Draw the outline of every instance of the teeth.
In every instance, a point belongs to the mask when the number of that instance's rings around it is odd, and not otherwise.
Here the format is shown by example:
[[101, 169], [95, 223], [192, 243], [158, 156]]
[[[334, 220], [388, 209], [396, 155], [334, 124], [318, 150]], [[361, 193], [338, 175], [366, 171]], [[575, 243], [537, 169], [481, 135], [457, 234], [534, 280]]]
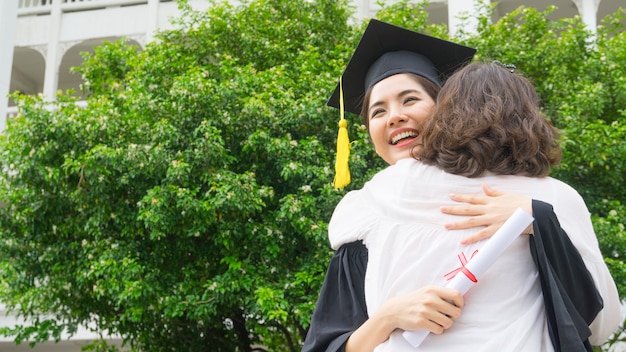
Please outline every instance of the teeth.
[[401, 140], [405, 138], [414, 137], [415, 137], [417, 136], [417, 132], [413, 131], [407, 131], [397, 135], [392, 138], [392, 144], [396, 144]]

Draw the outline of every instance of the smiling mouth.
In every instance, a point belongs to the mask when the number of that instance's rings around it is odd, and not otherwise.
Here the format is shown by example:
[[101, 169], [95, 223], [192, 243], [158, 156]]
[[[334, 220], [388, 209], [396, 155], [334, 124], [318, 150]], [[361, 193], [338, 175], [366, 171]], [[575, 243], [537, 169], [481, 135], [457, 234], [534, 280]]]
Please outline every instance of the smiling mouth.
[[416, 131], [406, 131], [394, 136], [391, 140], [391, 145], [396, 145], [401, 141], [409, 138], [412, 139], [418, 136], [418, 132]]

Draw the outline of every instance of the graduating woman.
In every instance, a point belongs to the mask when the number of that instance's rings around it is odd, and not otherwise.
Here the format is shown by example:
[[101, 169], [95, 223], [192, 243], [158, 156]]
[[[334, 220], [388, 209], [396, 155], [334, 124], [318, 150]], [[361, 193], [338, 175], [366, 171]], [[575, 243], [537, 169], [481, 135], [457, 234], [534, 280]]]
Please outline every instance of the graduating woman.
[[[451, 219], [439, 213], [439, 206], [448, 203], [447, 196], [451, 191], [469, 193], [486, 181], [499, 185], [496, 179], [472, 179], [472, 187], [467, 187], [466, 177], [443, 182], [445, 174], [436, 182], [426, 176], [426, 184], [412, 172], [394, 172], [392, 178], [377, 176], [361, 190], [349, 193], [339, 205], [331, 221], [330, 236], [333, 247], [338, 250], [330, 265], [305, 344], [304, 351], [369, 350], [375, 349], [397, 351], [408, 347], [398, 332], [405, 330], [425, 329], [434, 333], [417, 350], [438, 350], [456, 348], [463, 350], [516, 349], [516, 343], [531, 342], [533, 350], [589, 350], [590, 323], [594, 320], [592, 340], [600, 343], [618, 325], [619, 313], [616, 289], [600, 254], [588, 217], [578, 215], [583, 225], [574, 244], [560, 226], [549, 204], [533, 200], [531, 210], [536, 219], [530, 249], [528, 236], [521, 237], [514, 256], [508, 256], [516, 265], [500, 263], [504, 268], [520, 266], [521, 281], [498, 294], [498, 304], [487, 305], [496, 298], [480, 293], [492, 287], [486, 284], [471, 291], [471, 308], [462, 309], [469, 297], [444, 287], [442, 268], [455, 264], [456, 254], [440, 258], [441, 252], [460, 250], [468, 253], [481, 245], [472, 241], [493, 233], [493, 229], [473, 238], [467, 230], [437, 235]], [[363, 111], [376, 151], [392, 166], [388, 170], [401, 170], [418, 162], [407, 159], [413, 144], [422, 136], [420, 122], [426, 119], [434, 104], [434, 95], [428, 91], [440, 87], [441, 73], [445, 74], [470, 59], [473, 52], [466, 48], [372, 20], [344, 75], [344, 82], [360, 81], [355, 95], [346, 83], [347, 108], [366, 90]], [[513, 210], [495, 215], [492, 209], [485, 214], [454, 228], [461, 228], [469, 224], [490, 225], [511, 214]], [[560, 150], [547, 135], [547, 158], [543, 163], [542, 173], [560, 159]], [[478, 197], [456, 197], [460, 200], [483, 203], [494, 198]], [[490, 319], [482, 319], [480, 311], [485, 305], [491, 310]], [[477, 205], [469, 208], [471, 215], [487, 209]], [[511, 328], [506, 326], [515, 326], [517, 339], [509, 339]], [[460, 214], [464, 208], [449, 206], [450, 212]], [[502, 299], [516, 289], [524, 293]], [[602, 299], [609, 303], [601, 315]], [[428, 237], [422, 234], [427, 226], [432, 232]], [[528, 174], [541, 180], [545, 174]], [[514, 192], [524, 193], [525, 189], [512, 188]], [[449, 140], [468, 138], [452, 135]], [[584, 249], [582, 259], [576, 248]], [[360, 241], [365, 241], [369, 250], [369, 254]], [[541, 322], [535, 329], [530, 322]], [[553, 252], [560, 254], [551, 262]], [[494, 276], [503, 269], [494, 268]], [[575, 288], [577, 295], [568, 296]], [[452, 184], [464, 185], [455, 189]], [[523, 315], [522, 323], [515, 322]]]

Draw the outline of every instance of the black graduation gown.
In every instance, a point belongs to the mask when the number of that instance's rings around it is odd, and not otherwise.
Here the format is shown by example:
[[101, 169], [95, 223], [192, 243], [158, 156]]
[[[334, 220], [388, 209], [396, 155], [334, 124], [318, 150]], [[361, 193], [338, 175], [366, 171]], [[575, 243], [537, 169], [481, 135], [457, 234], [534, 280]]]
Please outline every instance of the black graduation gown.
[[[550, 336], [556, 352], [579, 352], [592, 351], [588, 338], [592, 334], [588, 326], [603, 307], [602, 299], [579, 253], [561, 227], [551, 205], [537, 200], [533, 200], [534, 228], [534, 236], [530, 236], [530, 250], [538, 270], [545, 303]], [[345, 351], [345, 344], [350, 335], [368, 319], [364, 291], [364, 283], [368, 257], [367, 249], [361, 241], [344, 244], [332, 258], [313, 314], [302, 352], [326, 352]]]
[[533, 225], [534, 236], [530, 236], [530, 248], [533, 259], [537, 267], [543, 293], [546, 315], [548, 322], [549, 333], [556, 352], [591, 352], [592, 348], [588, 340], [591, 333], [589, 326], [603, 307], [603, 300], [596, 288], [595, 284], [578, 251], [560, 225], [551, 205], [543, 202], [533, 200], [533, 213], [538, 215]]
[[368, 251], [361, 241], [344, 244], [337, 251], [331, 260], [311, 321], [302, 352], [345, 351], [345, 344], [350, 335], [368, 319], [364, 289], [364, 284], [368, 258]]

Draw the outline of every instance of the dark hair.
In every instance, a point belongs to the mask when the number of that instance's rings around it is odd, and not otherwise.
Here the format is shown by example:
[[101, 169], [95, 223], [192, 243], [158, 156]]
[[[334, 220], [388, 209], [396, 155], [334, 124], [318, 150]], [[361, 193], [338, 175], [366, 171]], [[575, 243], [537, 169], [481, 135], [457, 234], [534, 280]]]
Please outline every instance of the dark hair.
[[541, 177], [549, 175], [551, 167], [559, 164], [562, 153], [558, 142], [559, 134], [556, 128], [550, 124], [540, 110], [539, 99], [531, 82], [526, 78], [509, 70], [497, 63], [472, 63], [459, 70], [448, 79], [438, 96], [437, 102], [430, 119], [425, 120], [422, 131], [422, 148], [413, 153], [415, 157], [428, 164], [436, 165], [447, 172], [476, 178], [487, 172], [502, 175], [518, 175], [534, 177]]
[[[405, 73], [408, 75], [413, 77], [417, 83], [421, 85], [426, 93], [435, 101], [440, 90], [439, 86], [427, 79], [423, 77], [416, 74], [410, 73]], [[365, 126], [369, 129], [368, 111], [371, 97], [371, 93], [375, 84], [365, 93], [363, 101], [360, 115], [362, 116]]]

